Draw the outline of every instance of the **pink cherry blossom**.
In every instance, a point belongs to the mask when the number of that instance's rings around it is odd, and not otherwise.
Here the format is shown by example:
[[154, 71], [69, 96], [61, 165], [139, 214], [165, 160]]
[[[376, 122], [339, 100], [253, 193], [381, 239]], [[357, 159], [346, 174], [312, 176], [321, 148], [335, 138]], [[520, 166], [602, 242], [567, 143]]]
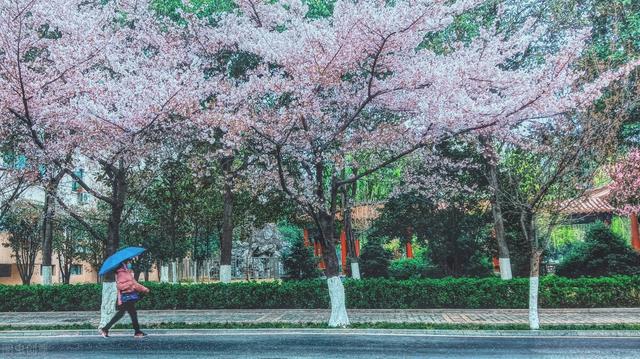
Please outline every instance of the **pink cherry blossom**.
[[640, 213], [640, 150], [633, 149], [616, 163], [610, 167], [608, 172], [612, 181], [609, 185], [612, 201], [617, 207], [621, 214], [629, 215], [633, 213]]

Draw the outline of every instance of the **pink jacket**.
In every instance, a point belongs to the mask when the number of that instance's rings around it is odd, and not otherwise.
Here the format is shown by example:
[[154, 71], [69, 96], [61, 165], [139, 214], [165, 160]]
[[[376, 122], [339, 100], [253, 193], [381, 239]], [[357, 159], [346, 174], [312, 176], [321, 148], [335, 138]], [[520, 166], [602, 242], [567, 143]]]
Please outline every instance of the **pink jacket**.
[[148, 293], [149, 289], [142, 285], [137, 282], [133, 276], [133, 272], [126, 268], [124, 264], [116, 270], [116, 279], [118, 294], [118, 305], [122, 305], [121, 297], [121, 293], [139, 292], [140, 293]]

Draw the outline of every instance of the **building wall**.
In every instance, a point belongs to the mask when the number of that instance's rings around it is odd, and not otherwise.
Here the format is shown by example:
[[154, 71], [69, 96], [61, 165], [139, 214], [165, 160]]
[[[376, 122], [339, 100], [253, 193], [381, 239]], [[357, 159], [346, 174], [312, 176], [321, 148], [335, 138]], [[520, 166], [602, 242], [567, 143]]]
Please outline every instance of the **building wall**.
[[[11, 277], [0, 277], [0, 284], [9, 285], [13, 285], [22, 284], [15, 259], [13, 257], [10, 249], [1, 245], [6, 242], [6, 234], [0, 233], [0, 264], [7, 264], [11, 265]], [[97, 273], [93, 270], [88, 262], [80, 261], [74, 264], [82, 266], [81, 274], [70, 275], [70, 284], [89, 283], [97, 283]], [[42, 281], [40, 272], [41, 258], [41, 254], [38, 254], [35, 262], [34, 273], [31, 280], [31, 284], [40, 284]], [[59, 258], [54, 254], [52, 259], [54, 264], [53, 284], [62, 283], [58, 262]], [[157, 270], [153, 268], [149, 276], [150, 281], [157, 281], [158, 277]]]

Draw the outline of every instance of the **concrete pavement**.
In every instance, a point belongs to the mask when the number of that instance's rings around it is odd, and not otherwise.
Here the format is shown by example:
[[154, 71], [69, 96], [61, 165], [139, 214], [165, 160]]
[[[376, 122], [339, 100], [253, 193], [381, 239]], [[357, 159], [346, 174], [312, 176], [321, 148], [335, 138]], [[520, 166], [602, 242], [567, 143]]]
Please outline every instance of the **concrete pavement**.
[[[378, 322], [395, 323], [460, 324], [526, 324], [528, 320], [528, 311], [524, 309], [408, 309], [404, 310], [390, 309], [352, 309], [348, 310], [351, 323], [374, 323]], [[329, 311], [321, 309], [259, 309], [253, 310], [239, 309], [235, 310], [148, 310], [139, 311], [139, 319], [142, 324], [173, 323], [233, 323], [248, 324], [271, 323], [325, 323], [329, 317]], [[596, 325], [619, 324], [640, 324], [640, 308], [586, 308], [584, 309], [541, 309], [540, 316], [542, 325], [554, 324], [559, 325], [584, 324]], [[85, 324], [98, 325], [99, 313], [91, 311], [77, 312], [0, 312], [0, 326], [20, 327], [25, 326], [43, 326]], [[128, 323], [128, 316], [125, 316], [121, 323]]]

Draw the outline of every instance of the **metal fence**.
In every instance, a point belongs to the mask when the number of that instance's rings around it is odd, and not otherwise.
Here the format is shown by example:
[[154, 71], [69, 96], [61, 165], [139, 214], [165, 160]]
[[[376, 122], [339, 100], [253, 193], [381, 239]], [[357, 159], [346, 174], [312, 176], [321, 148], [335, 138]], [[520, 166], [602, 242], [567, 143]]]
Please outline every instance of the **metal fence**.
[[[267, 279], [280, 279], [284, 273], [283, 266], [280, 258], [272, 257], [251, 257], [246, 259], [233, 258], [231, 266], [232, 279], [258, 280]], [[219, 278], [219, 269], [220, 267], [218, 259], [208, 259], [197, 263], [190, 258], [185, 258], [169, 264], [168, 282], [204, 282], [217, 281]]]

